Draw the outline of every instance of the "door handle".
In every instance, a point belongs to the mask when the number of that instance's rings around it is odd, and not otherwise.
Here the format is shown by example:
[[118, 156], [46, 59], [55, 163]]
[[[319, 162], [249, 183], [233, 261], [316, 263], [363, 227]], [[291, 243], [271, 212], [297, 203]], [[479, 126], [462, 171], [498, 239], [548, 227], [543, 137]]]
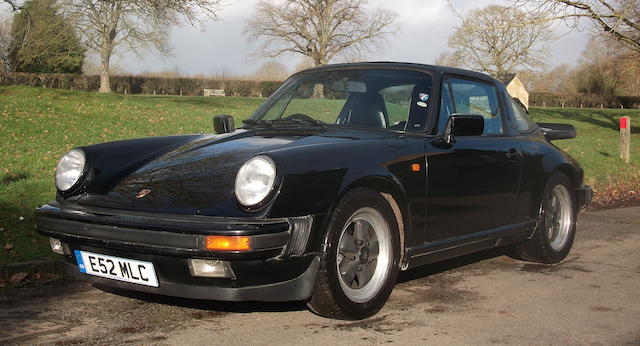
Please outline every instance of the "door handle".
[[507, 159], [514, 161], [519, 160], [522, 156], [523, 155], [514, 148], [511, 148], [506, 154]]

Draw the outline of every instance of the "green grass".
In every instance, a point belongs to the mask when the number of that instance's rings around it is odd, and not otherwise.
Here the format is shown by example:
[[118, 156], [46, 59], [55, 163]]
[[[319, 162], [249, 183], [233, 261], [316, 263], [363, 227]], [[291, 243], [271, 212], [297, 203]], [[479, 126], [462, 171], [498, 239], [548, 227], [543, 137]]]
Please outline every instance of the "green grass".
[[[570, 154], [579, 161], [585, 170], [585, 181], [594, 187], [596, 191], [606, 193], [608, 189], [615, 188], [620, 185], [629, 187], [631, 191], [640, 185], [640, 123], [640, 110], [594, 109], [561, 108], [531, 108], [530, 113], [535, 122], [551, 122], [572, 124], [576, 127], [578, 135], [575, 139], [554, 141], [553, 143]], [[619, 119], [622, 115], [631, 117], [632, 131], [632, 137], [631, 164], [627, 165], [619, 157]]]
[[[218, 114], [229, 114], [235, 117], [237, 127], [263, 100], [258, 98], [161, 97], [132, 95], [103, 95], [95, 93], [22, 87], [0, 87], [0, 265], [51, 256], [47, 239], [34, 232], [34, 207], [54, 199], [53, 171], [59, 157], [73, 147], [120, 139], [176, 134], [212, 132], [211, 116]], [[639, 165], [625, 166], [618, 158], [617, 147], [618, 139], [617, 120], [622, 114], [633, 117], [633, 161], [640, 160], [639, 146], [640, 140], [640, 117], [636, 111], [560, 109], [532, 109], [533, 118], [537, 121], [573, 123], [577, 128], [579, 136], [575, 139], [554, 142], [560, 147], [568, 151], [582, 163], [587, 173], [587, 181], [601, 191], [613, 184], [630, 179], [640, 183]], [[335, 109], [334, 105], [327, 105], [317, 112], [326, 115]], [[403, 109], [396, 109], [399, 115]]]

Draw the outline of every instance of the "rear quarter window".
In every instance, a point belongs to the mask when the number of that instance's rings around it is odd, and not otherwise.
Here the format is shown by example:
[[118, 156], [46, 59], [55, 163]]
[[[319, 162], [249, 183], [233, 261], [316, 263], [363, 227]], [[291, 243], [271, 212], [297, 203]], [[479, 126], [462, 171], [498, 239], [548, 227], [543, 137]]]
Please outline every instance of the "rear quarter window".
[[530, 119], [528, 115], [528, 112], [522, 103], [518, 100], [514, 98], [511, 98], [510, 101], [518, 130], [522, 133], [523, 132], [529, 132], [536, 128], [537, 124]]

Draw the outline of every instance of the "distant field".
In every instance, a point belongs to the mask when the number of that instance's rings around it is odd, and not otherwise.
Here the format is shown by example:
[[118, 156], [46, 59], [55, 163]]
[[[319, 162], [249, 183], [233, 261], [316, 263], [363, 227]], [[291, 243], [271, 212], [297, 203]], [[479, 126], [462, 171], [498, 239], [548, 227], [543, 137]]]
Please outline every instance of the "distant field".
[[[73, 147], [119, 139], [175, 134], [212, 132], [211, 116], [218, 114], [229, 114], [235, 117], [237, 127], [264, 100], [259, 98], [224, 98], [105, 95], [83, 92], [22, 87], [0, 87], [0, 265], [50, 256], [48, 241], [35, 233], [33, 211], [36, 206], [54, 199], [53, 171], [59, 157]], [[639, 165], [623, 166], [618, 158], [617, 147], [617, 118], [623, 114], [634, 117], [633, 140], [635, 144], [632, 157], [634, 161], [640, 160], [640, 117], [636, 111], [605, 110], [555, 109], [531, 109], [535, 121], [565, 122], [574, 124], [578, 130], [578, 139], [558, 141], [557, 145], [569, 152], [583, 164], [587, 173], [587, 181], [604, 195], [610, 190], [618, 188], [620, 182], [640, 185]]]

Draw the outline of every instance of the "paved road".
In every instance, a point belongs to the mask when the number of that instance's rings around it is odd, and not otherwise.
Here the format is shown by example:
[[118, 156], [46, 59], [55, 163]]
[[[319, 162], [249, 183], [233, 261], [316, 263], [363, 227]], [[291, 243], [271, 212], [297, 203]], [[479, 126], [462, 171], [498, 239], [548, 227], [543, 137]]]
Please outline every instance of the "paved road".
[[595, 344], [640, 345], [640, 206], [581, 214], [574, 250], [560, 266], [545, 266], [516, 261], [494, 252], [487, 252], [404, 273], [390, 300], [379, 314], [367, 320], [351, 322], [329, 320], [313, 315], [300, 304], [213, 303], [165, 298], [137, 294], [109, 293], [80, 282], [61, 283], [40, 288], [16, 290], [0, 295], [0, 339], [0, 344], [7, 341], [9, 330], [14, 332], [27, 331], [31, 335], [12, 341], [19, 344], [73, 345], [78, 344], [200, 344], [204, 343], [233, 345], [260, 344], [372, 344], [385, 343], [422, 344]]

